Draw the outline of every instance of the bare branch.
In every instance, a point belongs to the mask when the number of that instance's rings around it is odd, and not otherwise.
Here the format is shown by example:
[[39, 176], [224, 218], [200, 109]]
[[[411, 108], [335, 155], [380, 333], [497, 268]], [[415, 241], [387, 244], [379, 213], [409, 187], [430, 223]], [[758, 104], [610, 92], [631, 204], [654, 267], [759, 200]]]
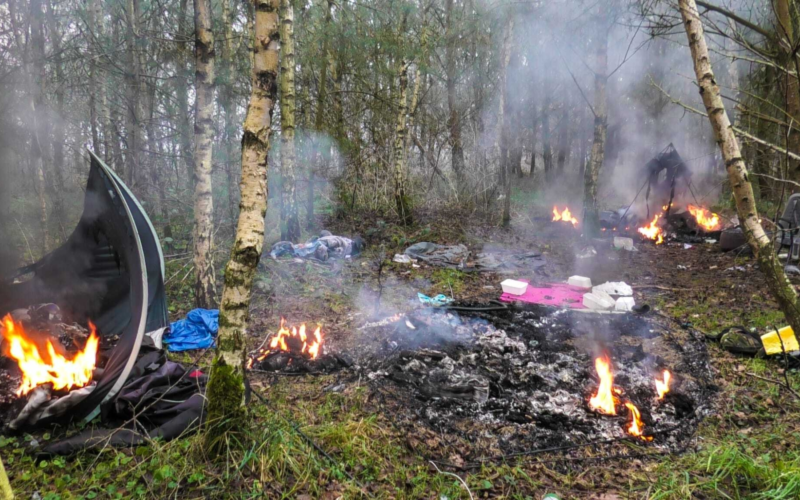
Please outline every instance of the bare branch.
[[773, 34], [760, 26], [745, 19], [730, 11], [708, 3], [701, 0], [697, 0], [696, 4], [710, 10], [718, 13], [753, 31], [763, 36], [770, 41], [774, 43], [781, 43], [774, 38]]

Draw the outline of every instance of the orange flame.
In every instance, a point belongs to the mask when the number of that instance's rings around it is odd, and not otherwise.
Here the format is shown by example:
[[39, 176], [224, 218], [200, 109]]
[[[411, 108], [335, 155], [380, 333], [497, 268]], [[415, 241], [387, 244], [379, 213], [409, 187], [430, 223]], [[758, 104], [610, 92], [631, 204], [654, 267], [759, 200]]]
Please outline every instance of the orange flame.
[[578, 223], [577, 219], [573, 217], [568, 207], [566, 207], [560, 214], [556, 205], [553, 208], [553, 217], [552, 221], [560, 221], [569, 222], [574, 226], [572, 227], [577, 227]]
[[653, 436], [643, 436], [643, 428], [644, 426], [641, 420], [640, 412], [636, 406], [629, 402], [625, 402], [625, 406], [630, 410], [631, 418], [630, 424], [627, 430], [629, 434], [640, 438], [646, 441], [652, 441]]
[[690, 204], [687, 208], [691, 214], [695, 217], [697, 224], [707, 231], [715, 231], [721, 229], [720, 217], [716, 214], [711, 212], [704, 208], [695, 206]]
[[667, 370], [663, 370], [663, 381], [656, 378], [655, 383], [658, 395], [658, 400], [664, 399], [665, 395], [669, 392], [669, 385], [671, 377], [671, 373]]
[[38, 386], [46, 384], [52, 384], [54, 390], [68, 389], [82, 387], [88, 384], [92, 378], [92, 373], [96, 365], [96, 360], [99, 343], [94, 324], [88, 322], [91, 333], [83, 350], [77, 353], [71, 360], [61, 354], [57, 353], [55, 347], [49, 338], [46, 342], [46, 355], [40, 352], [39, 347], [32, 339], [27, 336], [21, 324], [15, 322], [9, 313], [3, 319], [2, 335], [8, 344], [6, 349], [7, 355], [16, 361], [22, 373], [22, 379], [20, 387], [16, 391], [17, 396], [22, 396], [28, 393]]
[[647, 226], [638, 228], [637, 231], [641, 234], [647, 238], [655, 241], [657, 245], [663, 243], [664, 239], [662, 229], [657, 224], [662, 214], [657, 214], [654, 218], [652, 222]]
[[610, 415], [616, 415], [615, 405], [619, 400], [614, 396], [613, 379], [609, 357], [605, 356], [596, 358], [595, 363], [596, 370], [600, 379], [600, 382], [597, 393], [590, 399], [589, 403], [590, 407], [602, 413]]
[[318, 325], [315, 331], [309, 336], [307, 333], [305, 323], [301, 324], [299, 328], [295, 327], [288, 329], [285, 325], [285, 319], [281, 317], [280, 327], [277, 333], [270, 341], [268, 348], [261, 348], [255, 356], [250, 358], [247, 363], [247, 369], [251, 368], [254, 361], [263, 361], [270, 353], [282, 351], [288, 352], [297, 351], [311, 359], [316, 359], [320, 352], [323, 338], [321, 331], [321, 326]]

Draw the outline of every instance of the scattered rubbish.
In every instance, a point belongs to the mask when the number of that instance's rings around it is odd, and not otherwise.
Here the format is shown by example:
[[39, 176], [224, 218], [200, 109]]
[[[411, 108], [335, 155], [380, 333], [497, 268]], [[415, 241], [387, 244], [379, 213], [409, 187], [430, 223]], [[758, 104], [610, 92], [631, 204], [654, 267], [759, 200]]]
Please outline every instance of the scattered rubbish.
[[315, 237], [302, 244], [294, 244], [289, 241], [279, 241], [273, 245], [270, 254], [271, 258], [275, 259], [286, 254], [296, 258], [313, 259], [321, 261], [326, 261], [330, 258], [346, 258], [360, 253], [364, 246], [364, 242], [359, 236], [352, 239], [340, 236], [333, 235], [327, 231], [322, 231], [318, 237]]
[[736, 267], [732, 267], [725, 269], [725, 272], [734, 271], [742, 272], [746, 272], [747, 270], [745, 267], [741, 266], [734, 266]]
[[633, 297], [619, 297], [616, 301], [614, 310], [626, 312], [632, 311], [635, 305], [635, 301]]
[[693, 245], [686, 243], [684, 243], [683, 247], [686, 251], [686, 249], [690, 249], [694, 246]]
[[761, 335], [761, 340], [767, 355], [771, 355], [780, 354], [784, 352], [791, 353], [796, 351], [800, 351], [800, 346], [791, 326], [785, 326], [777, 331], [773, 331]]
[[623, 249], [629, 251], [635, 251], [634, 242], [632, 238], [624, 237], [619, 237], [615, 236], [613, 242], [615, 249]]
[[215, 309], [211, 310], [198, 308], [189, 312], [185, 318], [172, 323], [171, 324], [169, 333], [163, 337], [163, 341], [167, 346], [169, 351], [176, 352], [188, 350], [211, 348], [214, 344], [214, 339], [218, 329], [219, 311]]
[[453, 299], [442, 294], [440, 294], [434, 297], [430, 297], [422, 293], [418, 293], [418, 298], [421, 303], [430, 306], [437, 307], [445, 305], [451, 303]]
[[800, 268], [797, 267], [799, 266], [792, 265], [788, 265], [784, 268], [784, 272], [788, 275], [800, 275]]
[[679, 270], [687, 270], [688, 268], [688, 266], [682, 265], [678, 265], [677, 268]]
[[597, 253], [594, 247], [590, 246], [588, 246], [576, 254], [576, 258], [582, 259], [589, 258], [593, 257], [597, 255]]
[[463, 268], [469, 256], [469, 251], [466, 246], [461, 244], [450, 246], [440, 245], [428, 242], [421, 242], [410, 246], [405, 250], [404, 254], [412, 258], [420, 260], [434, 266], [457, 268]]
[[708, 239], [704, 239], [704, 242], [707, 244], [716, 244], [718, 240], [714, 239], [706, 238]]
[[625, 296], [632, 296], [633, 292], [632, 288], [627, 284], [623, 282], [607, 282], [600, 285], [595, 286], [591, 289], [593, 293], [599, 290], [604, 292], [610, 295]]
[[521, 269], [537, 269], [543, 267], [546, 263], [541, 253], [534, 251], [519, 253], [495, 253], [483, 252], [473, 256], [465, 245], [440, 245], [428, 242], [421, 242], [410, 246], [403, 253], [408, 256], [433, 266], [457, 269], [468, 272], [476, 271], [481, 272], [511, 273]]
[[501, 295], [500, 300], [506, 302], [515, 302], [515, 301], [559, 307], [568, 307], [574, 309], [583, 309], [582, 299], [585, 292], [585, 288], [581, 288], [562, 283], [556, 283], [539, 286], [534, 286], [528, 285], [525, 291], [522, 295], [515, 295], [504, 293]]
[[592, 286], [591, 279], [587, 277], [580, 276], [574, 275], [576, 276], [571, 276], [568, 280], [568, 285], [582, 288], [591, 288]]
[[393, 262], [397, 263], [406, 264], [410, 264], [414, 261], [408, 255], [402, 254], [395, 254], [393, 258]]
[[507, 279], [500, 283], [504, 292], [509, 294], [518, 296], [524, 294], [528, 286], [528, 283], [511, 279]]
[[709, 267], [709, 270], [713, 270], [718, 269], [718, 266], [716, 265]]
[[615, 300], [609, 295], [601, 290], [595, 292], [584, 294], [582, 304], [589, 309], [596, 310], [610, 310], [615, 308]]

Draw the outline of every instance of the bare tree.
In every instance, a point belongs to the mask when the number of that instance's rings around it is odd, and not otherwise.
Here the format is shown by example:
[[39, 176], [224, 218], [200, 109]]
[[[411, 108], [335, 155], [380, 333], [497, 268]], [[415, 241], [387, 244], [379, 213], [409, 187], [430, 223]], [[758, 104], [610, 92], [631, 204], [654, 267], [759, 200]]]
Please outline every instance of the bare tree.
[[216, 304], [216, 283], [213, 258], [213, 208], [211, 171], [212, 165], [213, 116], [214, 102], [214, 41], [212, 27], [210, 0], [194, 0], [195, 38], [195, 75], [197, 100], [195, 118], [194, 175], [195, 186], [194, 195], [194, 249], [195, 281], [195, 300], [198, 307], [213, 308]]
[[294, 24], [294, 13], [292, 4], [290, 0], [281, 0], [281, 61], [280, 84], [281, 128], [281, 164], [283, 187], [281, 195], [283, 199], [281, 216], [283, 225], [282, 240], [297, 241], [301, 238], [296, 191], [296, 180], [295, 115], [296, 111], [295, 92], [295, 69]]

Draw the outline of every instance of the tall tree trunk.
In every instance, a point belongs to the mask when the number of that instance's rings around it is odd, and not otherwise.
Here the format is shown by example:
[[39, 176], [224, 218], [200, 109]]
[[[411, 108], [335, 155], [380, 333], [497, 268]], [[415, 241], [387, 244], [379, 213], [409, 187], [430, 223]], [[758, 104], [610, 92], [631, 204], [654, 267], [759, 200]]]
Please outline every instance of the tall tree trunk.
[[211, 170], [212, 163], [213, 116], [214, 100], [214, 42], [212, 28], [212, 14], [209, 0], [194, 0], [195, 42], [195, 72], [196, 95], [194, 166], [194, 238], [195, 298], [197, 307], [206, 308], [214, 308], [216, 304], [216, 288], [213, 258], [213, 210]]
[[330, 46], [330, 35], [329, 30], [331, 26], [333, 1], [328, 0], [324, 21], [323, 44], [323, 60], [321, 61], [318, 96], [314, 127], [316, 134], [314, 140], [315, 160], [308, 163], [306, 193], [306, 227], [311, 229], [315, 226], [314, 205], [314, 189], [315, 165], [321, 165], [325, 160], [325, 156], [322, 151], [323, 143], [319, 140], [324, 128], [324, 114], [328, 91], [328, 84], [329, 76], [333, 77], [335, 73], [335, 63]]
[[457, 59], [456, 50], [458, 39], [454, 33], [455, 22], [453, 9], [455, 0], [445, 0], [445, 66], [447, 99], [449, 114], [448, 118], [449, 140], [451, 148], [452, 166], [456, 179], [458, 189], [463, 189], [463, 182], [465, 163], [461, 135], [460, 115], [457, 102], [456, 87], [456, 63]]
[[64, 167], [65, 161], [64, 144], [66, 136], [63, 117], [64, 115], [65, 95], [67, 84], [64, 72], [62, 53], [62, 39], [57, 24], [52, 0], [48, 0], [47, 11], [47, 23], [53, 50], [53, 62], [55, 69], [56, 80], [55, 85], [56, 107], [57, 113], [50, 112], [51, 120], [54, 124], [52, 138], [53, 153], [52, 170], [49, 180], [49, 185], [53, 207], [53, 213], [60, 229], [62, 237], [66, 240], [67, 236], [64, 224], [64, 201], [62, 192], [64, 183]]
[[[783, 52], [781, 63], [786, 69], [797, 70], [796, 61], [798, 55], [792, 51], [795, 46], [794, 33], [794, 27], [790, 7], [791, 0], [773, 0], [773, 8], [776, 18], [777, 31], [783, 42], [780, 46]], [[790, 151], [794, 153], [800, 153], [800, 105], [800, 87], [797, 75], [791, 75], [788, 71], [783, 75], [784, 79], [787, 112], [794, 120], [792, 131], [788, 138], [788, 146]], [[790, 177], [796, 180], [800, 180], [800, 163], [794, 160], [790, 160]]]
[[231, 9], [230, 0], [222, 0], [223, 26], [223, 55], [222, 71], [218, 84], [220, 88], [220, 103], [224, 116], [224, 143], [223, 154], [228, 194], [228, 210], [232, 221], [236, 220], [237, 208], [238, 210], [237, 176], [234, 168], [236, 151], [236, 124], [237, 116], [234, 98], [234, 87], [233, 82], [235, 66], [232, 27], [235, 17], [231, 15]]
[[559, 177], [563, 176], [566, 162], [569, 151], [569, 100], [567, 97], [562, 105], [561, 115], [559, 121], [558, 151], [557, 154], [557, 174]]
[[552, 102], [551, 88], [551, 84], [546, 81], [544, 83], [544, 99], [541, 112], [542, 139], [543, 145], [543, 164], [545, 180], [548, 184], [552, 179], [553, 169], [553, 160], [550, 123], [550, 110]]
[[34, 170], [36, 189], [38, 197], [41, 234], [41, 255], [45, 255], [51, 247], [51, 237], [48, 226], [48, 214], [45, 175], [49, 148], [50, 122], [45, 102], [46, 86], [44, 20], [44, 13], [42, 0], [30, 0], [30, 25], [32, 53], [32, 60], [31, 73], [35, 81], [32, 82], [31, 121], [33, 128], [31, 154]]
[[410, 225], [413, 221], [409, 197], [406, 193], [406, 158], [405, 151], [407, 128], [407, 95], [409, 62], [401, 58], [398, 68], [399, 86], [396, 94], [397, 98], [396, 105], [397, 115], [393, 151], [394, 175], [394, 196], [398, 214], [404, 225]]
[[281, 12], [281, 52], [280, 92], [281, 120], [281, 160], [283, 187], [282, 191], [284, 212], [282, 217], [285, 228], [285, 234], [282, 239], [290, 241], [299, 241], [301, 235], [300, 230], [296, 191], [296, 179], [295, 175], [296, 161], [295, 134], [295, 110], [296, 106], [295, 87], [294, 14], [291, 0], [280, 0]]
[[140, 126], [141, 114], [139, 108], [142, 72], [139, 64], [140, 60], [139, 49], [139, 0], [127, 0], [127, 29], [126, 36], [129, 56], [127, 77], [126, 128], [126, 181], [131, 186], [136, 186], [136, 181], [139, 175], [139, 143], [141, 135]]
[[[92, 148], [95, 154], [101, 155], [101, 147], [100, 128], [98, 116], [98, 105], [97, 101], [100, 94], [98, 81], [99, 73], [98, 66], [99, 58], [96, 52], [90, 62], [89, 75], [89, 106], [90, 124], [92, 140]], [[90, 0], [87, 12], [87, 30], [97, 38], [96, 27], [98, 23], [98, 18], [101, 14], [98, 0]]]
[[603, 24], [600, 28], [599, 38], [595, 44], [595, 73], [593, 107], [594, 115], [594, 130], [590, 161], [588, 166], [585, 170], [584, 181], [584, 234], [591, 236], [599, 230], [599, 222], [597, 200], [598, 177], [605, 158], [605, 147], [607, 131], [607, 104], [606, 100], [607, 68], [608, 28]]
[[240, 416], [244, 392], [244, 375], [246, 351], [245, 337], [248, 325], [252, 284], [261, 255], [264, 239], [264, 223], [267, 207], [267, 157], [270, 145], [272, 115], [277, 95], [279, 37], [278, 0], [255, 0], [255, 34], [251, 96], [243, 128], [241, 164], [242, 168], [240, 210], [235, 239], [226, 269], [220, 311], [217, 349], [207, 390], [208, 404], [208, 421], [213, 426], [206, 435], [206, 448], [218, 454], [223, 442], [223, 433], [234, 425]]
[[[498, 86], [499, 90], [499, 102], [497, 124], [497, 131], [496, 148], [499, 154], [504, 142], [506, 145], [506, 152], [505, 156], [507, 156], [507, 147], [509, 132], [506, 120], [505, 105], [508, 98], [507, 79], [507, 72], [511, 54], [514, 26], [514, 18], [509, 16], [504, 31], [500, 60]], [[504, 197], [503, 201], [502, 222], [502, 227], [507, 227], [510, 223], [511, 174], [507, 159], [503, 160], [502, 155], [498, 155], [501, 159], [500, 167]]]
[[191, 36], [191, 32], [187, 20], [188, 0], [180, 0], [178, 17], [179, 31], [177, 49], [175, 87], [179, 116], [178, 126], [180, 137], [180, 154], [185, 172], [184, 178], [193, 182], [194, 160], [190, 114], [190, 106], [188, 89], [191, 83], [191, 75], [188, 65], [189, 61], [187, 43]]
[[764, 231], [760, 223], [752, 187], [749, 181], [747, 169], [741, 155], [738, 142], [725, 109], [711, 66], [702, 23], [694, 0], [679, 0], [678, 4], [687, 35], [701, 96], [724, 160], [732, 188], [738, 216], [743, 228], [748, 243], [754, 254], [771, 292], [795, 332], [800, 332], [800, 305], [795, 291], [787, 279], [782, 266], [776, 257], [771, 239]]

